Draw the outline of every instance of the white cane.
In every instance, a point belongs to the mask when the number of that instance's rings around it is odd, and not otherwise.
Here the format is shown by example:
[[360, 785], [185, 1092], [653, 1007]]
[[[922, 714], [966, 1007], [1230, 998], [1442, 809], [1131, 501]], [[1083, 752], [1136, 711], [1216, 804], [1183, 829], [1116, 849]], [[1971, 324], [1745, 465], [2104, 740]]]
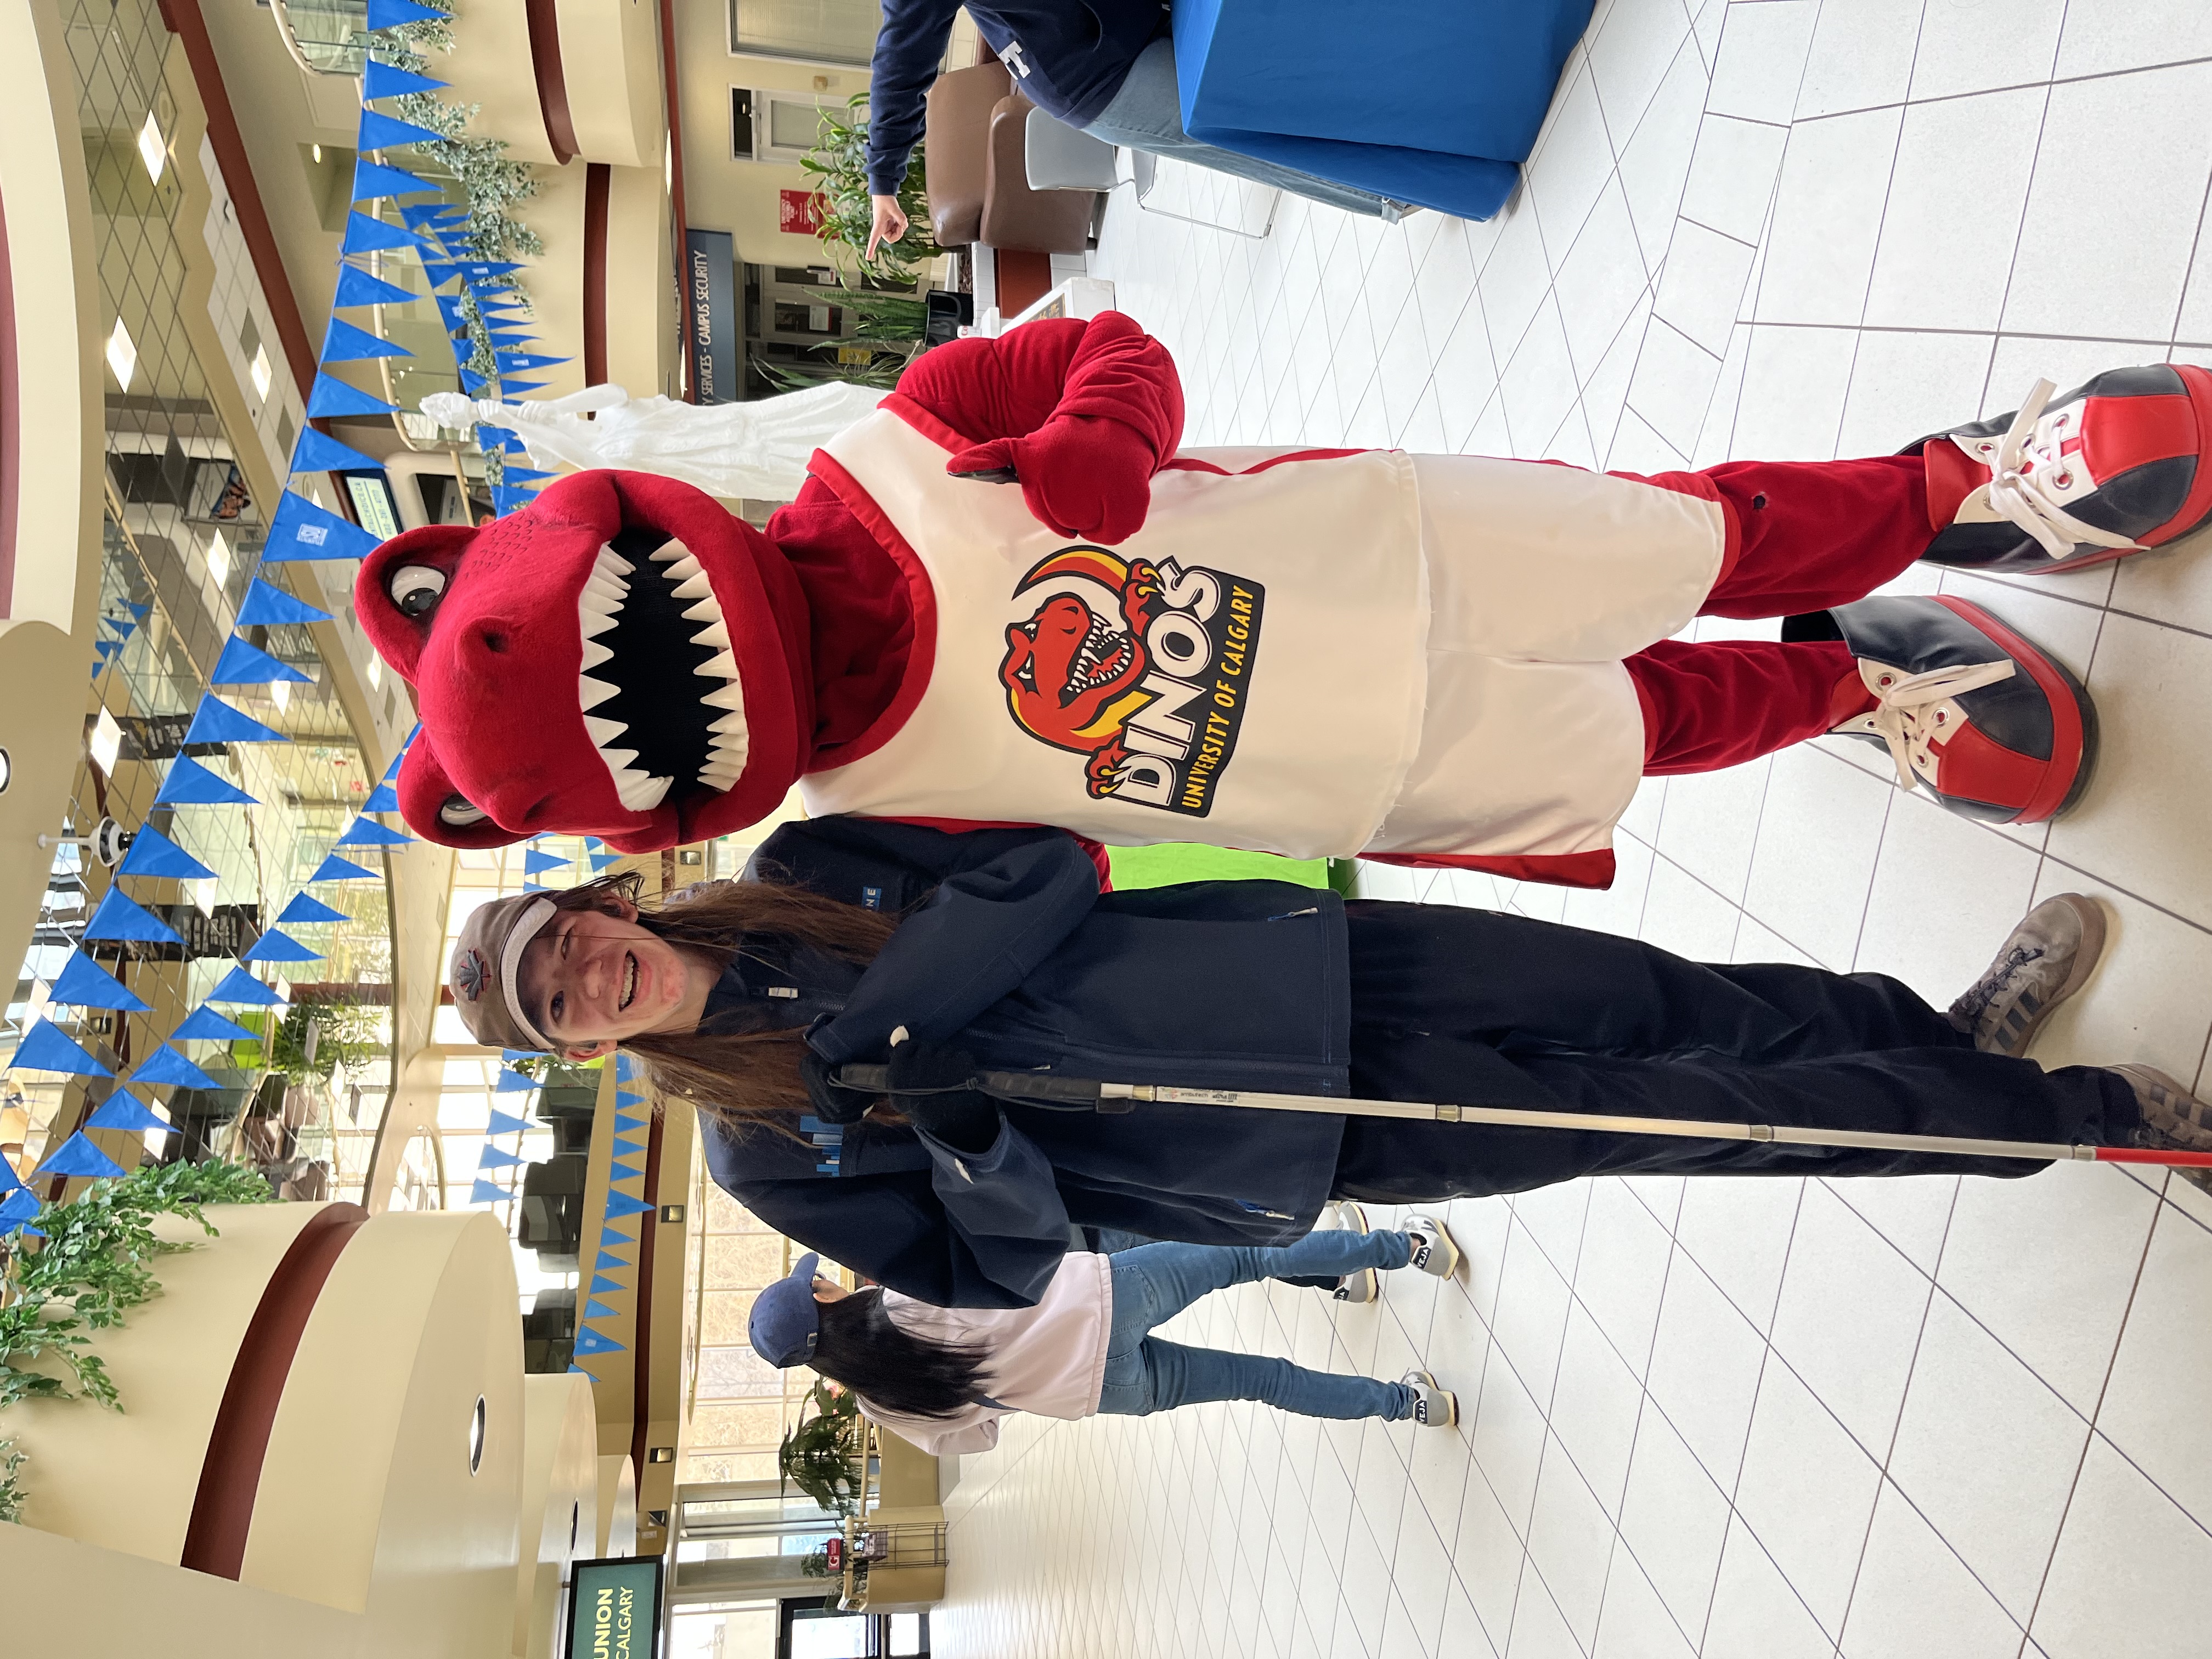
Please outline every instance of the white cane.
[[[2181, 1167], [2212, 1167], [2212, 1152], [1980, 1139], [1700, 1120], [1560, 1112], [1445, 1103], [1419, 1103], [1101, 1081], [1042, 1074], [993, 1071], [979, 1073], [963, 1085], [994, 1097], [1055, 1109], [1121, 1114], [1141, 1103], [1228, 1106], [1247, 1109], [1392, 1118], [1409, 1121], [1648, 1135], [1972, 1157], [2009, 1158], [2039, 1161], [2087, 1161]], [[848, 1065], [836, 1074], [838, 1086], [871, 1095], [888, 1092], [888, 1066]]]

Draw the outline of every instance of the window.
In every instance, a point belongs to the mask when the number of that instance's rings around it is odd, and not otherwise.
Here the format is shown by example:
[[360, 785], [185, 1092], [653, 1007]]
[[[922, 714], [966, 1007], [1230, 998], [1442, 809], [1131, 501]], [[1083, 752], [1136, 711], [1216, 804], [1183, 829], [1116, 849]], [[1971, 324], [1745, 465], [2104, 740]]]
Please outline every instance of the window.
[[842, 106], [843, 100], [799, 94], [732, 88], [732, 149], [736, 159], [797, 163], [817, 142], [823, 110]]
[[730, 0], [731, 52], [859, 66], [868, 64], [881, 19], [879, 0]]

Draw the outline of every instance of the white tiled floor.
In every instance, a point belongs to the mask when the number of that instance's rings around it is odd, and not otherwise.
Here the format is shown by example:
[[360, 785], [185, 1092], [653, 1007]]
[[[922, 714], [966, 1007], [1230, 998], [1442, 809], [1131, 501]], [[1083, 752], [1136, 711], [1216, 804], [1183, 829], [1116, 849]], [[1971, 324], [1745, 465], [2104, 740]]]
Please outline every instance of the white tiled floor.
[[[1607, 1181], [1450, 1210], [1468, 1261], [1449, 1286], [1398, 1274], [1380, 1308], [1346, 1308], [1280, 1286], [1233, 1292], [1189, 1317], [1187, 1336], [1389, 1375], [1419, 1355], [1462, 1395], [1460, 1433], [1311, 1424], [1249, 1406], [1063, 1425], [1019, 1420], [954, 1492], [952, 1595], [934, 1625], [945, 1653], [1795, 1659], [1798, 1656], [2202, 1659], [2212, 1637], [2212, 1205], [2189, 1188], [2075, 1166], [2019, 1182]], [[1882, 450], [2115, 362], [2212, 359], [2212, 239], [2200, 235], [2212, 153], [2212, 6], [2197, 0], [1612, 0], [1571, 61], [1515, 210], [1480, 226], [1423, 214], [1393, 229], [1285, 198], [1264, 240], [1113, 206], [1097, 264], [1183, 366], [1192, 442], [1342, 441], [1516, 453], [1638, 470]], [[2203, 1080], [2212, 1018], [2212, 550], [2198, 548], [2039, 584], [1942, 576], [2050, 647], [2087, 679], [2106, 720], [2103, 763], [2084, 806], [2046, 831], [1980, 830], [1887, 785], [1881, 756], [1817, 745], [1728, 774], [1650, 785], [1625, 823], [1618, 885], [1603, 895], [1373, 870], [1377, 894], [1495, 905], [1641, 936], [1689, 954], [1885, 969], [1948, 1001], [2034, 898], [2072, 888], [2105, 898], [2117, 923], [2104, 971], [2042, 1041], [2045, 1062], [2143, 1059]], [[1219, 223], [1249, 211], [1233, 192], [1213, 204]]]

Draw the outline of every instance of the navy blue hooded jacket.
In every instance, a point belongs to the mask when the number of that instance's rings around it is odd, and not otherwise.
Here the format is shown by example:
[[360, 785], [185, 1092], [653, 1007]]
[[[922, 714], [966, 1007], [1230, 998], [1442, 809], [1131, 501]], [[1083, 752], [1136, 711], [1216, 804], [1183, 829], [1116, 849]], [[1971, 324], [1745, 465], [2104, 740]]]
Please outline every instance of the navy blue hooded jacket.
[[[957, 1042], [988, 1068], [1055, 1071], [1079, 1077], [1344, 1096], [1347, 1092], [1351, 994], [1341, 901], [1328, 890], [1269, 882], [1206, 883], [1100, 896], [1096, 867], [1080, 843], [1059, 830], [995, 830], [961, 836], [880, 821], [830, 818], [786, 826], [761, 848], [752, 875], [799, 883], [844, 901], [896, 911], [923, 899], [866, 970], [786, 957], [770, 967], [740, 958], [710, 1001], [708, 1024], [743, 1013], [748, 1026], [813, 1015], [811, 1045], [833, 1064], [881, 1062], [899, 1025], [920, 1040]], [[1280, 1244], [1309, 1231], [1331, 1190], [1343, 1122], [1337, 1115], [1148, 1104], [1107, 1115], [1005, 1104], [997, 1140], [984, 1155], [964, 1154], [911, 1127], [866, 1121], [846, 1129], [835, 1158], [766, 1129], [707, 1133], [708, 1165], [719, 1184], [776, 1229], [885, 1285], [940, 1306], [1000, 1307], [1033, 1304], [1067, 1248], [1070, 1223], [1198, 1243]]]
[[[1160, 0], [988, 0], [967, 6], [984, 40], [1007, 66], [1017, 88], [1036, 105], [1071, 125], [1081, 128], [1101, 113], [1119, 90], [1131, 64], [1147, 44], [1168, 27], [1169, 11]], [[923, 132], [926, 94], [938, 75], [960, 0], [887, 0], [872, 58], [867, 171], [871, 192], [895, 196], [907, 173], [911, 149]]]

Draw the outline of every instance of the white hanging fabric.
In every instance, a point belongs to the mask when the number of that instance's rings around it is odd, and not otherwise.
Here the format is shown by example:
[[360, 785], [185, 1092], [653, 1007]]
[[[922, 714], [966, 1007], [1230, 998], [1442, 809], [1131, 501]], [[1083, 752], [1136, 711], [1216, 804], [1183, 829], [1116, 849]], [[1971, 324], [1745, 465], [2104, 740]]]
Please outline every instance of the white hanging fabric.
[[534, 467], [615, 468], [670, 476], [721, 497], [787, 501], [797, 496], [812, 453], [868, 413], [887, 395], [881, 390], [842, 383], [830, 383], [757, 401], [696, 406], [659, 395], [635, 400], [618, 385], [598, 385], [562, 398], [510, 403], [473, 400], [460, 393], [434, 393], [420, 400], [422, 412], [445, 427], [463, 430], [478, 422], [512, 429], [525, 444]]

